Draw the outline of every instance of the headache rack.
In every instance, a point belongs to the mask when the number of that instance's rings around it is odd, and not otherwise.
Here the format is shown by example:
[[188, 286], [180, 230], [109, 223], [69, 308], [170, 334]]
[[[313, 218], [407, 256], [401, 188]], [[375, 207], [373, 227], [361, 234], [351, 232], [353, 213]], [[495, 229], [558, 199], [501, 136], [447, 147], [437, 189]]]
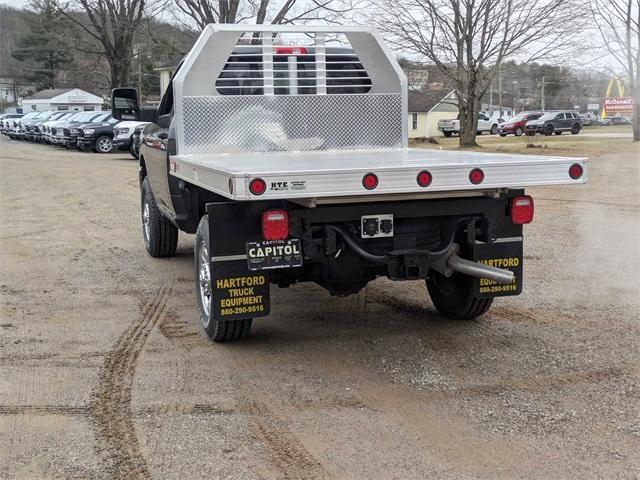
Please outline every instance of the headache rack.
[[[170, 174], [234, 200], [291, 199], [318, 199], [326, 201], [383, 195], [429, 195], [439, 192], [479, 192], [492, 189], [585, 182], [585, 159], [515, 155], [504, 155], [407, 148], [407, 83], [405, 75], [376, 32], [367, 27], [259, 26], [207, 25], [172, 82], [175, 112], [170, 129], [171, 136], [176, 139], [175, 152], [170, 158]], [[363, 176], [374, 173], [378, 179], [376, 187], [370, 190], [363, 185]], [[433, 179], [427, 187], [417, 184], [416, 177], [427, 170]], [[256, 179], [262, 180], [267, 188], [257, 194], [248, 187]], [[470, 172], [478, 168], [484, 172], [481, 183], [470, 182]], [[577, 163], [584, 174], [573, 179], [568, 170]]]

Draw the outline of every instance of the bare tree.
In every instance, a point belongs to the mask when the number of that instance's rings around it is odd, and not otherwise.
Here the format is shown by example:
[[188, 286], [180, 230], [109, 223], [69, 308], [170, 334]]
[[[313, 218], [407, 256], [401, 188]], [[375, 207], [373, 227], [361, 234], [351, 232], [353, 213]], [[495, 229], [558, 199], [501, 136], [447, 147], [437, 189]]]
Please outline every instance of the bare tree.
[[176, 0], [176, 4], [179, 10], [201, 30], [209, 23], [237, 23], [248, 22], [258, 24], [270, 23], [275, 24], [282, 24], [307, 21], [330, 21], [353, 9], [353, 0], [347, 0], [210, 0]]
[[382, 29], [389, 33], [392, 41], [402, 50], [437, 66], [440, 71], [452, 80], [458, 104], [461, 129], [460, 146], [467, 147], [476, 145], [477, 124], [481, 100], [496, 74], [501, 63], [508, 58], [515, 58], [527, 62], [534, 61], [546, 55], [557, 54], [567, 45], [568, 34], [577, 31], [577, 21], [586, 16], [579, 0], [540, 0], [528, 2], [516, 0], [379, 0], [380, 12], [384, 17], [378, 20]]
[[624, 72], [634, 100], [633, 131], [634, 141], [640, 141], [640, 0], [591, 0], [590, 4], [593, 18], [607, 50]]
[[[133, 52], [133, 47], [135, 35], [148, 12], [148, 0], [71, 0], [59, 5], [59, 9], [99, 46], [99, 51], [86, 51], [90, 53], [99, 53], [105, 56], [110, 68], [111, 87], [126, 86], [129, 82]], [[82, 51], [82, 46], [76, 47]]]

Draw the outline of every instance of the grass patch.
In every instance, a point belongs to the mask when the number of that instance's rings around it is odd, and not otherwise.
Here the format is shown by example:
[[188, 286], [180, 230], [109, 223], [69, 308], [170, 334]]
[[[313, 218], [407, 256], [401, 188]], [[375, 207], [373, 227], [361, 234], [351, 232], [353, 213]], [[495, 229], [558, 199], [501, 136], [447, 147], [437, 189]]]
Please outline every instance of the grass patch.
[[[476, 140], [479, 146], [464, 150], [502, 153], [547, 155], [596, 157], [603, 154], [618, 153], [640, 153], [640, 143], [632, 141], [632, 137], [611, 137], [605, 135], [616, 134], [631, 134], [631, 127], [625, 126], [621, 127], [587, 127], [578, 135], [565, 134], [549, 136], [537, 135], [533, 138], [525, 136], [518, 137], [511, 135], [504, 137], [496, 135], [479, 135]], [[411, 142], [411, 146], [417, 148], [434, 148], [452, 150], [458, 149], [459, 137], [437, 137], [437, 145], [424, 142]], [[601, 134], [605, 136], [595, 136]]]

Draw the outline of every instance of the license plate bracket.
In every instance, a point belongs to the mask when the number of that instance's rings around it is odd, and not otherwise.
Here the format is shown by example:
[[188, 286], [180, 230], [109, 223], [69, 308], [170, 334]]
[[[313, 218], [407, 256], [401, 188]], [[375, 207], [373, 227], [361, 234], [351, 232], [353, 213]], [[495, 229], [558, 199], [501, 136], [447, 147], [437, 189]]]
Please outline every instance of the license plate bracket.
[[285, 240], [268, 240], [256, 242], [246, 242], [247, 264], [249, 270], [253, 271], [301, 267], [303, 263], [301, 244], [299, 239], [287, 239]]

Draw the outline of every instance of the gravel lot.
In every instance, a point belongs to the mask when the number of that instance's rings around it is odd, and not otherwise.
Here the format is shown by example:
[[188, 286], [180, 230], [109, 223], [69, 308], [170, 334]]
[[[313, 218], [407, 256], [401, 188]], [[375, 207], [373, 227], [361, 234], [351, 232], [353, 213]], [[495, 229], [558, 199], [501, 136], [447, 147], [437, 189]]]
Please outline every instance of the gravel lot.
[[192, 278], [192, 237], [181, 235], [177, 257], [160, 261], [147, 256], [142, 243], [136, 162], [125, 154], [96, 156], [1, 138], [0, 145], [0, 478], [209, 479], [427, 479], [587, 479], [640, 478], [640, 247], [639, 151], [605, 148], [590, 161], [590, 183], [584, 186], [531, 189], [536, 202], [536, 220], [526, 228], [524, 295], [495, 301], [493, 309], [478, 322], [448, 322], [434, 312], [422, 283], [394, 283], [381, 278], [351, 298], [333, 298], [314, 284], [273, 291], [271, 317], [256, 321], [249, 340], [231, 345], [210, 344], [199, 328]]

